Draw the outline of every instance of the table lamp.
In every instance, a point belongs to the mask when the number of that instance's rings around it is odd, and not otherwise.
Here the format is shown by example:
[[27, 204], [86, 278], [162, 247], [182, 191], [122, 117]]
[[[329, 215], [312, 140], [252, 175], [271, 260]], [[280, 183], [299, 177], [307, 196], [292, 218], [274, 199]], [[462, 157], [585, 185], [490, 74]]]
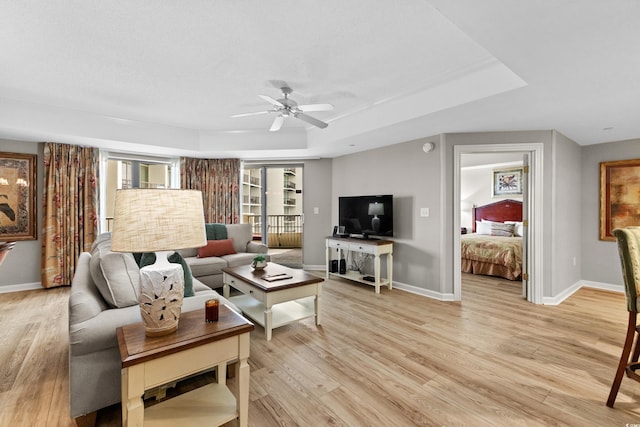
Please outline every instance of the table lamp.
[[202, 196], [201, 192], [195, 190], [151, 189], [116, 190], [111, 250], [115, 252], [155, 252], [156, 263], [140, 269], [140, 281], [139, 304], [147, 336], [162, 336], [176, 331], [181, 311], [184, 291], [184, 273], [180, 264], [168, 262], [168, 258], [175, 250], [205, 246], [207, 242], [206, 237]]
[[371, 226], [372, 226], [372, 230], [376, 233], [380, 231], [380, 220], [377, 215], [384, 215], [384, 204], [376, 202], [374, 203], [370, 203], [368, 209], [368, 215], [373, 215]]

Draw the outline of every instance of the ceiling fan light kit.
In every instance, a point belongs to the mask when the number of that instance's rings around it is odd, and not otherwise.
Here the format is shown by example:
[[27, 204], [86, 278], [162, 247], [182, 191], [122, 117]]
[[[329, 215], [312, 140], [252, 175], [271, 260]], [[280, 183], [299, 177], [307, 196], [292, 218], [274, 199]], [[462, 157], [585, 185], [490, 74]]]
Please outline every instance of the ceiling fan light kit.
[[232, 117], [240, 117], [263, 114], [274, 113], [279, 114], [274, 120], [269, 130], [273, 132], [281, 129], [284, 123], [284, 117], [293, 117], [317, 127], [323, 129], [327, 127], [328, 123], [324, 122], [306, 114], [306, 112], [331, 111], [334, 107], [330, 104], [314, 104], [300, 105], [288, 96], [294, 91], [283, 81], [278, 81], [281, 85], [279, 88], [283, 94], [283, 98], [275, 99], [267, 95], [257, 95], [262, 99], [271, 104], [274, 107], [270, 110], [233, 115]]

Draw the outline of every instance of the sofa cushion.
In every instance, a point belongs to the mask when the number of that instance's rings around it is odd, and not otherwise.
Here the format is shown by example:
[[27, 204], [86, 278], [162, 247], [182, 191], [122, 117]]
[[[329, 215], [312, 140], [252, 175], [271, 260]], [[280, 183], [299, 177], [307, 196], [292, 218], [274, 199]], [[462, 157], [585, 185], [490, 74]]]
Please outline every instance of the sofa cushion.
[[100, 239], [93, 245], [92, 255], [89, 266], [92, 278], [101, 295], [110, 307], [120, 308], [138, 304], [138, 297], [140, 285], [140, 277], [139, 268], [132, 254], [128, 253], [111, 252], [111, 239], [104, 239]]
[[198, 249], [198, 257], [203, 258], [210, 257], [214, 256], [219, 257], [223, 255], [233, 254], [237, 252], [234, 248], [233, 241], [232, 239], [225, 239], [221, 240], [208, 240], [207, 245]]
[[220, 257], [210, 257], [204, 258], [193, 257], [185, 259], [189, 265], [191, 269], [192, 273], [196, 278], [206, 276], [217, 274], [222, 274], [222, 269], [228, 266], [226, 261]]
[[[193, 281], [193, 277], [192, 272], [188, 264], [178, 252], [174, 252], [173, 254], [169, 255], [167, 259], [171, 263], [179, 264], [182, 266], [184, 278], [184, 289], [183, 296], [186, 297], [194, 296]], [[156, 253], [142, 253], [144, 254], [134, 254], [140, 268], [156, 263]], [[139, 255], [139, 258], [135, 256]]]
[[235, 251], [238, 253], [247, 251], [247, 244], [252, 240], [252, 236], [251, 225], [247, 223], [242, 224], [230, 224], [226, 225], [227, 234], [229, 239], [233, 239], [234, 247]]
[[[110, 348], [117, 348], [116, 328], [122, 326], [142, 321], [139, 306], [131, 306], [116, 310], [112, 309], [102, 311], [99, 315], [85, 322], [70, 325], [70, 333], [71, 355], [75, 356], [91, 353]], [[201, 290], [192, 297], [184, 298], [181, 312], [184, 313], [203, 308], [205, 300], [213, 298], [220, 299], [221, 303], [225, 304], [238, 313], [238, 307], [198, 281], [194, 286]]]
[[227, 232], [227, 228], [225, 224], [213, 223], [205, 224], [205, 228], [207, 240], [223, 240], [228, 238]]
[[90, 267], [91, 254], [83, 251], [78, 259], [71, 287], [69, 299], [69, 323], [72, 324], [78, 323], [96, 316], [101, 312], [109, 307], [96, 286], [91, 276]]

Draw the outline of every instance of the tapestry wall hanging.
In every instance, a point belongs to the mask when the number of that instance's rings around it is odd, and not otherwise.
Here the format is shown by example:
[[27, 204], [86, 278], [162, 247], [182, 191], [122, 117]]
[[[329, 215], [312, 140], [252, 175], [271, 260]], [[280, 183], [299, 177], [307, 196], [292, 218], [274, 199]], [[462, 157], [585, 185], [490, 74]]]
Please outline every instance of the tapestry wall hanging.
[[600, 163], [600, 231], [599, 236], [600, 240], [610, 240], [615, 241], [615, 237], [612, 233], [613, 229], [629, 226], [640, 226], [640, 159], [604, 162]]
[[36, 227], [36, 155], [0, 152], [0, 241], [34, 240], [37, 238]]

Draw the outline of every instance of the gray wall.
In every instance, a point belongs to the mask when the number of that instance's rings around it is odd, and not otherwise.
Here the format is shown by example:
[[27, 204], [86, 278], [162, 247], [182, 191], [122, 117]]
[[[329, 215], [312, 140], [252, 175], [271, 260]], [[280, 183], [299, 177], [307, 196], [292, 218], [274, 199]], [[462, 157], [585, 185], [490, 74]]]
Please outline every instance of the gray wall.
[[[542, 174], [543, 196], [543, 256], [545, 268], [543, 280], [543, 296], [549, 298], [557, 297], [582, 280], [621, 284], [615, 243], [598, 241], [598, 199], [599, 178], [598, 165], [599, 161], [640, 158], [640, 140], [618, 143], [582, 147], [560, 133], [553, 131], [448, 134], [432, 137], [333, 159], [332, 183], [333, 223], [337, 223], [337, 198], [341, 195], [374, 194], [392, 193], [395, 197], [394, 216], [395, 220], [394, 281], [446, 294], [453, 292], [453, 246], [451, 236], [458, 230], [453, 230], [453, 149], [454, 145], [543, 143], [543, 168], [537, 172]], [[437, 141], [437, 150], [427, 155], [420, 150], [424, 141]], [[420, 207], [430, 207], [430, 218], [421, 218], [418, 214]]]
[[[324, 265], [324, 237], [330, 234], [333, 225], [337, 223], [337, 202], [340, 195], [379, 194], [389, 193], [395, 195], [394, 216], [395, 222], [394, 281], [436, 292], [449, 293], [453, 291], [452, 249], [453, 217], [453, 144], [493, 144], [527, 142], [540, 142], [544, 144], [543, 190], [544, 194], [544, 255], [545, 259], [544, 296], [551, 297], [558, 295], [580, 279], [590, 281], [623, 285], [615, 242], [598, 240], [599, 220], [599, 162], [640, 158], [640, 139], [580, 147], [559, 133], [550, 131], [521, 132], [450, 134], [422, 139], [337, 158], [305, 161], [305, 209], [304, 265]], [[0, 287], [40, 283], [40, 240], [18, 242], [0, 269]], [[0, 139], [0, 151], [38, 154], [38, 238], [41, 232], [42, 189], [43, 183], [42, 144]], [[422, 144], [427, 141], [436, 142], [436, 150], [427, 154], [422, 151]], [[421, 207], [430, 207], [430, 216], [426, 218], [418, 216]], [[315, 206], [319, 208], [319, 214], [313, 214]]]
[[41, 282], [40, 272], [41, 258], [40, 260], [41, 248], [40, 241], [41, 229], [43, 174], [43, 145], [38, 143], [7, 140], [0, 139], [0, 152], [6, 152], [32, 154], [38, 154], [37, 169], [37, 204], [36, 202], [38, 224], [37, 229], [38, 240], [22, 241], [17, 241], [15, 247], [9, 253], [0, 269], [0, 287], [12, 285], [35, 285]]
[[550, 292], [544, 294], [548, 296], [556, 296], [581, 280], [581, 256], [582, 222], [580, 209], [582, 184], [581, 177], [582, 164], [581, 159], [581, 147], [558, 132], [554, 132], [554, 154], [553, 159], [554, 173], [553, 198], [551, 232], [553, 245]]
[[582, 243], [581, 247], [582, 271], [582, 278], [586, 280], [623, 286], [623, 281], [616, 243], [611, 241], [599, 241], [599, 162], [635, 159], [640, 159], [640, 139], [626, 141], [586, 146], [582, 147], [582, 202], [580, 207], [582, 222]]
[[[304, 192], [303, 196], [304, 210], [303, 259], [303, 265], [308, 266], [325, 266], [325, 251], [324, 238], [332, 233], [331, 216], [331, 159], [304, 161]], [[314, 208], [318, 208], [318, 214], [314, 213]]]
[[[528, 132], [500, 132], [449, 134], [445, 135], [446, 146], [445, 169], [445, 192], [444, 202], [445, 214], [444, 229], [448, 231], [450, 237], [454, 231], [453, 226], [454, 219], [453, 202], [454, 159], [453, 149], [455, 145], [510, 144], [525, 143], [543, 143], [543, 170], [537, 173], [542, 173], [543, 183], [543, 253], [544, 263], [546, 267], [542, 281], [544, 296], [551, 296], [551, 285], [552, 277], [551, 273], [552, 259], [552, 237], [550, 225], [552, 221], [552, 208], [553, 144], [553, 131], [530, 131]], [[448, 238], [444, 242], [445, 252], [447, 256], [445, 270], [445, 283], [452, 288], [453, 284], [453, 239]]]
[[[440, 293], [441, 227], [441, 162], [440, 158], [442, 150], [439, 137], [417, 140], [341, 157], [333, 159], [332, 172], [332, 224], [337, 225], [338, 219], [338, 196], [394, 194], [394, 226], [393, 281], [434, 291]], [[436, 149], [430, 153], [424, 153], [421, 146], [427, 141], [436, 142]], [[419, 210], [422, 206], [430, 209], [430, 217], [419, 217]]]

